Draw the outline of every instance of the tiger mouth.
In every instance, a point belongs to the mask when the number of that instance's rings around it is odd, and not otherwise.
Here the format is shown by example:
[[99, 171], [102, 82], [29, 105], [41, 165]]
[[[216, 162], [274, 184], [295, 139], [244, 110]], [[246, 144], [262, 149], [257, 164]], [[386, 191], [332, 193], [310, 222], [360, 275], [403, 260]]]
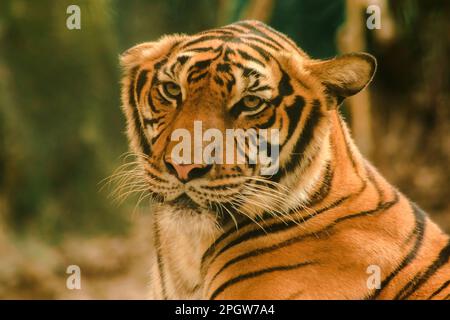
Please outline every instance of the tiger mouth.
[[235, 208], [231, 207], [228, 203], [221, 203], [210, 201], [207, 207], [202, 205], [193, 200], [188, 194], [184, 193], [172, 200], [165, 203], [179, 210], [186, 210], [198, 213], [198, 214], [205, 213], [215, 214], [220, 223], [225, 223], [229, 217], [224, 213], [228, 212], [229, 213], [234, 212]]
[[202, 207], [197, 203], [189, 196], [185, 193], [184, 193], [173, 200], [169, 201], [168, 203], [178, 208], [196, 210], [198, 210]]

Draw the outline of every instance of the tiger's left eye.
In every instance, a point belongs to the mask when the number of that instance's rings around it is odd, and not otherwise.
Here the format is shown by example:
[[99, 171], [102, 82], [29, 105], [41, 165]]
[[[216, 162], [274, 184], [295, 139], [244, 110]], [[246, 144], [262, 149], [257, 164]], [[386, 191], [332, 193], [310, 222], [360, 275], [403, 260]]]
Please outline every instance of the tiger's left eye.
[[249, 96], [245, 96], [242, 100], [242, 103], [246, 110], [247, 111], [253, 111], [261, 106], [264, 102], [265, 101], [261, 98], [256, 96], [248, 95]]
[[181, 93], [181, 87], [176, 84], [172, 82], [167, 82], [163, 84], [164, 93], [170, 98], [174, 98], [174, 99], [179, 97]]

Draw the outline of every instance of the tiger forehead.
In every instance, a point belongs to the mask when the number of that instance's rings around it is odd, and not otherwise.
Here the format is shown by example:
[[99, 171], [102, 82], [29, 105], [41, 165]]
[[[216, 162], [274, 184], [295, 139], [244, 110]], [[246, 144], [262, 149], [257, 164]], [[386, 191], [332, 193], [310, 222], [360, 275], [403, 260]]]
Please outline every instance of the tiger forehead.
[[278, 84], [285, 70], [286, 57], [296, 56], [296, 62], [300, 65], [308, 56], [288, 37], [260, 22], [254, 21], [243, 21], [219, 28], [204, 31], [194, 35], [178, 37], [179, 41], [173, 44], [169, 52], [156, 70], [156, 79], [160, 82], [171, 81], [176, 83], [180, 86], [184, 96], [194, 93], [207, 92], [220, 94], [231, 103], [244, 94], [256, 95], [264, 99], [271, 99], [278, 89]]
[[265, 63], [252, 56], [252, 52], [248, 52], [243, 48], [238, 45], [228, 44], [216, 41], [213, 43], [209, 43], [206, 47], [202, 44], [172, 53], [170, 58], [160, 71], [158, 77], [160, 81], [173, 81], [177, 83], [186, 90], [193, 87], [217, 85], [213, 87], [220, 89], [223, 97], [229, 97], [238, 96], [244, 93], [248, 93], [261, 96], [263, 98], [270, 98], [272, 94], [272, 90], [276, 87], [276, 83], [279, 73], [273, 63]]
[[308, 57], [295, 43], [292, 39], [259, 21], [251, 20], [237, 22], [220, 28], [207, 30], [194, 35], [192, 39], [183, 44], [183, 48], [191, 46], [197, 43], [201, 43], [212, 40], [219, 40], [228, 43], [236, 43], [254, 50], [258, 52], [260, 56], [267, 61], [272, 55], [283, 51], [294, 52], [305, 58]]
[[[245, 78], [251, 74], [258, 77], [266, 76], [265, 72], [270, 70], [273, 64], [279, 63], [277, 58], [282, 54], [296, 55], [302, 58], [307, 58], [306, 54], [288, 37], [261, 22], [248, 20], [238, 22], [222, 27], [208, 30], [189, 36], [184, 36], [182, 41], [177, 42], [173, 47], [169, 55], [169, 65], [164, 70], [164, 75], [174, 78], [180, 70], [197, 71], [201, 69], [210, 72], [229, 72], [232, 66], [242, 70]], [[211, 69], [211, 65], [215, 65], [216, 70]]]
[[272, 64], [260, 61], [256, 58], [252, 57], [250, 53], [237, 47], [232, 47], [222, 44], [216, 47], [195, 48], [185, 51], [179, 52], [171, 64], [165, 69], [170, 68], [169, 72], [184, 71], [188, 73], [193, 72], [199, 72], [204, 71], [213, 74], [217, 74], [233, 72], [233, 69], [241, 70], [244, 77], [248, 77], [252, 76], [260, 78], [267, 78], [272, 70]]

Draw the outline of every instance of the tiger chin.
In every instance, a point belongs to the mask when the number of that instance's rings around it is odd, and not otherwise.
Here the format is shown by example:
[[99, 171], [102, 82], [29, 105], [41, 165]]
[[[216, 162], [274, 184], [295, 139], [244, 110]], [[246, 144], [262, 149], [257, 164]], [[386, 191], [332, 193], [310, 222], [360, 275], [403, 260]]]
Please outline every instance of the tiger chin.
[[[385, 180], [357, 149], [339, 112], [342, 101], [364, 89], [372, 79], [376, 69], [376, 59], [367, 53], [346, 54], [327, 60], [312, 59], [286, 36], [258, 21], [242, 21], [227, 26], [191, 35], [172, 35], [137, 45], [120, 55], [123, 69], [122, 100], [131, 152], [135, 154], [139, 172], [136, 183], [148, 189], [157, 205], [154, 211], [154, 261], [151, 273], [150, 298], [155, 299], [450, 299], [450, 240], [424, 212]], [[194, 121], [201, 121], [204, 128], [224, 132], [228, 129], [278, 129], [279, 170], [271, 175], [260, 175], [260, 165], [247, 163], [226, 164], [180, 163], [172, 158], [176, 145], [171, 135], [176, 129], [194, 131]]]

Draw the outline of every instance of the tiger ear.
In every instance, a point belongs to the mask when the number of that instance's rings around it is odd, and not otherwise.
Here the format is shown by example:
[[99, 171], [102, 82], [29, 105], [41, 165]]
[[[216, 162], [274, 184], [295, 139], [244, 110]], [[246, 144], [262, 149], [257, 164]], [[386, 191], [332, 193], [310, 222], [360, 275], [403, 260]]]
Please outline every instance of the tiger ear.
[[124, 69], [125, 71], [129, 70], [143, 62], [151, 53], [157, 44], [157, 42], [146, 42], [134, 46], [130, 48], [123, 53], [119, 56], [120, 64]]
[[327, 93], [336, 99], [338, 105], [347, 97], [354, 95], [366, 87], [373, 77], [375, 73], [377, 64], [375, 59], [372, 55], [365, 53], [352, 53], [348, 54], [345, 54], [332, 59], [310, 63], [309, 68], [311, 73], [317, 77], [326, 87]]
[[167, 35], [162, 37], [158, 40], [153, 42], [147, 42], [139, 44], [125, 51], [120, 57], [120, 63], [124, 70], [128, 71], [146, 61], [158, 58], [163, 56], [167, 54], [174, 48], [176, 44], [180, 43], [188, 38], [188, 36], [181, 34], [175, 34], [171, 35]]

